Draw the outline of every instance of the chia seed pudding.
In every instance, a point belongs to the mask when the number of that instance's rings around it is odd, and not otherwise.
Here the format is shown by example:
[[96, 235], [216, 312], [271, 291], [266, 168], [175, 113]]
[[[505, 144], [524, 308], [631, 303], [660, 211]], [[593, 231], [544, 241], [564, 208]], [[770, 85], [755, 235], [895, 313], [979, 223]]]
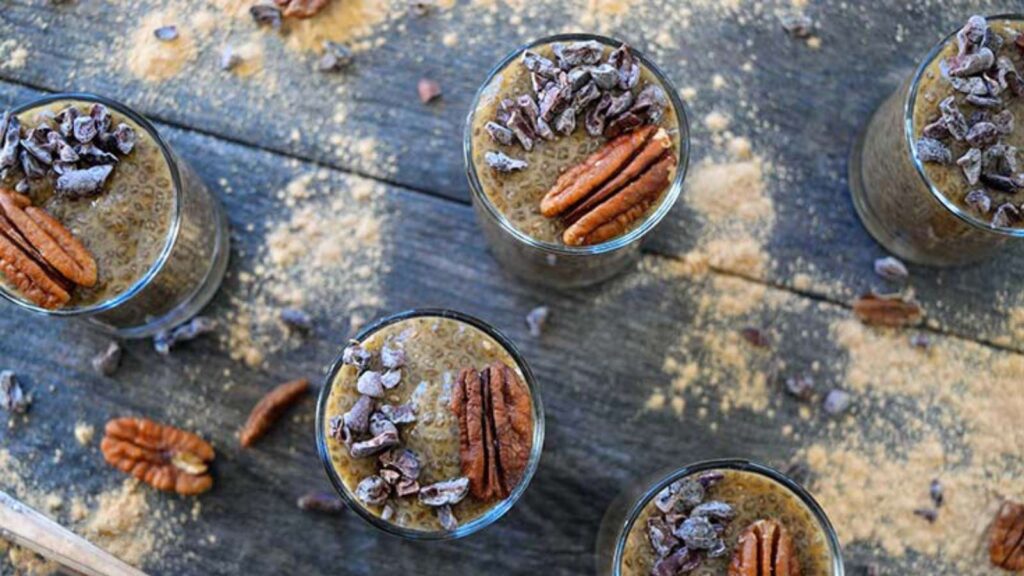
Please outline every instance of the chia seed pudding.
[[[535, 45], [497, 72], [482, 92], [471, 121], [473, 167], [487, 200], [518, 230], [540, 242], [582, 245], [604, 242], [632, 231], [655, 211], [673, 182], [680, 149], [679, 119], [665, 84], [625, 46], [617, 47], [595, 41], [559, 42]], [[657, 127], [650, 133], [663, 141], [656, 154], [665, 153], [667, 173], [641, 203], [609, 233], [592, 240], [566, 236], [574, 210], [588, 198], [584, 196], [557, 211], [542, 208], [542, 201], [563, 174], [582, 163], [617, 136], [647, 126]], [[515, 164], [495, 164], [498, 154], [512, 160]], [[632, 207], [623, 205], [620, 215]], [[635, 158], [638, 150], [634, 150], [627, 157]]]
[[[112, 166], [101, 187], [79, 194], [58, 191], [57, 183], [61, 175], [48, 169], [43, 177], [27, 178], [23, 169], [7, 170], [0, 185], [10, 190], [18, 189], [32, 200], [32, 204], [48, 212], [77, 237], [94, 256], [97, 263], [97, 282], [91, 287], [78, 286], [70, 294], [70, 300], [61, 307], [68, 309], [87, 307], [116, 297], [138, 281], [151, 267], [163, 249], [173, 217], [175, 202], [174, 186], [168, 165], [159, 146], [151, 139], [146, 131], [130, 119], [118, 113], [103, 112], [105, 105], [62, 99], [15, 115], [21, 125], [24, 139], [31, 140], [30, 134], [60, 132], [61, 120], [68, 116], [91, 118], [90, 113], [96, 109], [94, 116], [107, 115], [105, 122], [112, 130], [122, 126], [133, 143], [123, 155], [117, 148], [96, 146], [96, 135], [86, 143], [75, 143], [73, 132], [65, 137], [73, 147], [89, 151], [98, 159], [94, 167]], [[71, 155], [84, 158], [85, 154], [72, 151]], [[86, 160], [80, 160], [80, 169], [86, 169]], [[37, 167], [42, 170], [46, 165], [38, 163]]]
[[0, 116], [0, 293], [18, 305], [46, 315], [80, 317], [122, 337], [144, 337], [174, 327], [197, 313], [214, 295], [226, 270], [229, 243], [226, 220], [218, 202], [192, 170], [174, 154], [145, 119], [121, 104], [90, 94], [63, 94], [42, 98]]
[[772, 470], [747, 463], [719, 461], [698, 465], [680, 471], [660, 480], [656, 487], [645, 489], [641, 502], [622, 500], [613, 506], [602, 527], [598, 548], [615, 548], [615, 553], [599, 550], [601, 573], [619, 576], [741, 576], [765, 574], [776, 576], [835, 576], [844, 574], [835, 535], [820, 509], [799, 487]]
[[346, 348], [321, 401], [320, 446], [329, 475], [349, 504], [388, 530], [412, 537], [442, 538], [463, 536], [490, 523], [510, 508], [527, 484], [540, 456], [542, 433], [539, 400], [534, 398], [532, 377], [512, 349], [467, 318], [446, 312], [402, 315], [384, 321]]
[[1024, 118], [1024, 24], [1019, 17], [973, 17], [960, 30], [935, 47], [916, 75], [887, 100], [871, 119], [851, 162], [851, 184], [855, 204], [867, 229], [889, 250], [910, 261], [934, 265], [964, 264], [990, 256], [1011, 237], [1024, 235], [1024, 171], [1020, 165], [1019, 148], [1024, 142], [1024, 132], [1014, 124]]

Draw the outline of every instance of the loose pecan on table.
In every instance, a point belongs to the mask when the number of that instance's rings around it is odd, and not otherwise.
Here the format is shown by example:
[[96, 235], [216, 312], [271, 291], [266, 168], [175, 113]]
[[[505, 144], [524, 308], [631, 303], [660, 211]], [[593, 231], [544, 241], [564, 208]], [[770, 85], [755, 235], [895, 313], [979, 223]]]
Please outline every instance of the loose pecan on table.
[[459, 420], [461, 472], [470, 480], [470, 491], [476, 499], [485, 500], [507, 498], [523, 476], [532, 448], [533, 423], [532, 408], [528, 390], [515, 371], [498, 361], [480, 372], [470, 367], [460, 370], [450, 408]]
[[1024, 571], [1024, 505], [1016, 502], [1007, 501], [1001, 507], [990, 529], [989, 553], [992, 564], [1007, 571]]
[[113, 466], [163, 491], [172, 491], [182, 495], [197, 495], [210, 489], [214, 481], [208, 472], [208, 463], [214, 459], [215, 453], [211, 445], [196, 435], [170, 426], [162, 425], [147, 419], [126, 417], [110, 420], [105, 426], [105, 435], [101, 443], [101, 450], [106, 461]]
[[562, 240], [569, 245], [586, 245], [599, 243], [622, 234], [635, 221], [644, 215], [670, 183], [676, 164], [672, 140], [666, 131], [653, 125], [649, 125], [611, 140], [580, 164], [563, 173], [541, 201], [541, 214], [550, 218], [561, 216], [567, 227]]
[[264, 435], [281, 416], [285, 410], [304, 396], [309, 388], [309, 380], [302, 378], [279, 385], [266, 394], [254, 407], [240, 433], [240, 442], [243, 447], [248, 447], [255, 441]]
[[92, 255], [82, 243], [56, 219], [40, 208], [32, 206], [29, 198], [16, 192], [0, 188], [0, 270], [11, 284], [30, 301], [43, 308], [52, 309], [60, 308], [70, 300], [70, 291], [74, 285], [93, 287], [97, 281], [97, 265]]
[[917, 325], [924, 319], [924, 309], [916, 302], [899, 295], [888, 296], [868, 294], [855, 301], [853, 305], [853, 310], [856, 316], [865, 324], [892, 327], [901, 327]]
[[799, 576], [800, 568], [793, 540], [787, 529], [777, 521], [769, 519], [755, 521], [741, 533], [729, 570], [729, 576]]

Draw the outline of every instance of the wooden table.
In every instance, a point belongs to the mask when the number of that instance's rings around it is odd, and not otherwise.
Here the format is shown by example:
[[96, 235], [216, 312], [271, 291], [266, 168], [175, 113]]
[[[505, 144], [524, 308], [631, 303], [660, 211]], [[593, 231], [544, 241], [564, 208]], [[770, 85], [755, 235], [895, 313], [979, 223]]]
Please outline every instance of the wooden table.
[[[17, 370], [36, 397], [29, 420], [0, 428], [0, 446], [30, 465], [32, 484], [92, 495], [117, 484], [123, 476], [105, 465], [96, 447], [78, 447], [71, 430], [79, 420], [101, 426], [108, 418], [132, 413], [191, 427], [217, 445], [216, 488], [201, 498], [202, 514], [184, 525], [180, 539], [145, 567], [153, 574], [478, 574], [590, 574], [596, 530], [611, 499], [634, 479], [665, 466], [716, 456], [744, 456], [783, 466], [802, 444], [828, 431], [807, 429], [801, 442], [781, 433], [779, 419], [734, 409], [714, 431], [689, 405], [684, 416], [642, 410], [652, 390], [671, 379], [661, 371], [667, 352], [689, 326], [699, 299], [714, 285], [707, 279], [647, 282], [639, 271], [601, 288], [558, 292], [531, 286], [505, 275], [488, 254], [469, 205], [460, 147], [463, 120], [474, 92], [494, 61], [530, 37], [574, 28], [579, 15], [560, 1], [541, 9], [485, 11], [474, 4], [422, 17], [402, 16], [380, 30], [381, 45], [358, 54], [355, 67], [343, 75], [312, 73], [312, 57], [265, 43], [264, 65], [278, 79], [274, 90], [215, 71], [217, 55], [205, 51], [191, 67], [215, 70], [195, 76], [187, 72], [163, 83], [144, 83], [113, 65], [149, 3], [0, 0], [0, 41], [14, 41], [29, 52], [23, 65], [0, 64], [0, 106], [10, 106], [50, 92], [85, 89], [119, 99], [144, 112], [219, 195], [229, 213], [234, 241], [230, 274], [207, 314], [224, 317], [242, 293], [238, 273], [252, 271], [267, 225], [288, 216], [274, 193], [299, 174], [325, 169], [332, 185], [344, 190], [371, 178], [386, 187], [384, 203], [391, 222], [380, 306], [366, 313], [375, 316], [423, 305], [454, 307], [488, 320], [517, 342], [545, 387], [547, 441], [541, 467], [525, 497], [501, 523], [463, 542], [412, 544], [378, 534], [352, 514], [336, 518], [299, 513], [294, 499], [311, 488], [326, 488], [309, 418], [287, 418], [253, 450], [241, 450], [234, 435], [257, 399], [273, 385], [301, 374], [318, 379], [350, 332], [346, 314], [317, 313], [317, 330], [302, 347], [275, 355], [259, 370], [232, 360], [215, 338], [199, 340], [161, 358], [146, 341], [128, 343], [122, 368], [110, 379], [95, 374], [88, 361], [108, 340], [83, 325], [44, 321], [5, 305], [0, 310], [0, 367]], [[993, 13], [1019, 8], [1018, 2], [961, 1], [948, 13], [891, 2], [822, 0], [809, 7], [823, 44], [816, 51], [780, 31], [772, 2], [742, 8], [742, 18], [704, 3], [655, 2], [626, 16], [599, 16], [598, 26], [651, 53], [677, 85], [701, 87], [690, 107], [696, 161], [708, 155], [710, 136], [701, 119], [712, 110], [757, 110], [757, 126], [734, 114], [733, 131], [751, 138], [755, 149], [786, 169], [786, 181], [769, 181], [777, 220], [766, 246], [774, 262], [762, 274], [716, 266], [710, 276], [767, 286], [768, 294], [809, 305], [767, 320], [783, 330], [779, 352], [795, 366], [835, 352], [823, 339], [829, 320], [848, 314], [850, 299], [879, 285], [870, 265], [883, 251], [860, 226], [847, 196], [846, 165], [851, 142], [868, 115], [937, 39], [974, 11]], [[1014, 249], [988, 263], [963, 270], [912, 269], [917, 295], [930, 312], [932, 337], [970, 339], [1009, 354], [1022, 353], [1004, 309], [1024, 277], [1024, 254]], [[682, 205], [667, 218], [646, 250], [645, 267], [681, 258], [698, 242], [702, 222]], [[847, 549], [848, 573], [859, 574], [868, 562], [899, 566], [867, 545]], [[541, 303], [552, 307], [551, 323], [541, 339], [530, 338], [522, 317]], [[416, 97], [416, 82], [422, 76], [437, 78], [445, 91], [441, 101], [425, 107]], [[361, 137], [376, 142], [376, 162], [354, 148]], [[741, 89], [708, 90], [714, 73]], [[328, 122], [343, 97], [347, 114], [341, 125]], [[815, 283], [794, 282], [798, 272], [814, 270]], [[186, 510], [190, 503], [167, 497], [167, 505]], [[312, 414], [311, 399], [295, 412]]]

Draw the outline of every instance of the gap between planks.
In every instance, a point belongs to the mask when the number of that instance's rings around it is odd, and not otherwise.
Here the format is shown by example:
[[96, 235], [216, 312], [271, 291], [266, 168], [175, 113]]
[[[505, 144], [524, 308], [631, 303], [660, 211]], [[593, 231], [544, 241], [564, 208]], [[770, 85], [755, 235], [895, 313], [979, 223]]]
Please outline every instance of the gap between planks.
[[[469, 202], [441, 194], [431, 189], [413, 186], [399, 181], [374, 175], [368, 173], [252, 142], [235, 137], [194, 127], [147, 112], [145, 116], [154, 122], [176, 129], [195, 133], [215, 140], [301, 162], [312, 166], [378, 182], [393, 188], [419, 194], [441, 201], [468, 207]], [[710, 266], [709, 270], [715, 274], [734, 278], [760, 285], [814, 301], [829, 304], [852, 311], [852, 305], [848, 302], [832, 298], [827, 295], [798, 289], [780, 282], [754, 276], [723, 268]], [[924, 324], [916, 329], [944, 337], [973, 342], [1006, 353], [1024, 355], [1024, 350], [1001, 344], [982, 338], [975, 338], [947, 329], [942, 326], [935, 327]], [[0, 75], [0, 82], [42, 93], [54, 94], [59, 91], [44, 86]], [[682, 260], [678, 255], [660, 252], [645, 247], [642, 251], [645, 256], [664, 259], [678, 262]]]

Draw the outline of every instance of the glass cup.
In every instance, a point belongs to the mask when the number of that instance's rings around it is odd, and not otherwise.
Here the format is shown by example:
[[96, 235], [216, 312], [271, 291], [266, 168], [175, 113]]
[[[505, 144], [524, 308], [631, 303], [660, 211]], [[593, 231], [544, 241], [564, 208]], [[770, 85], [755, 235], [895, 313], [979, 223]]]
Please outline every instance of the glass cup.
[[125, 105], [101, 96], [82, 93], [63, 93], [44, 97], [15, 108], [12, 113], [19, 114], [60, 101], [95, 103], [103, 104], [113, 112], [126, 117], [143, 129], [161, 150], [170, 170], [174, 191], [171, 221], [162, 250], [147, 272], [126, 290], [107, 300], [83, 307], [52, 310], [41, 308], [12, 293], [5, 287], [0, 287], [0, 295], [20, 307], [42, 315], [63, 318], [81, 318], [114, 335], [125, 338], [143, 338], [183, 323], [201, 310], [215, 294], [224, 276], [229, 256], [229, 237], [227, 220], [219, 202], [190, 167], [170, 147], [144, 117]]
[[838, 537], [825, 513], [809, 493], [794, 481], [777, 470], [742, 459], [722, 459], [698, 462], [669, 472], [662, 471], [649, 476], [629, 488], [613, 501], [603, 519], [598, 532], [596, 548], [597, 576], [621, 576], [621, 564], [629, 534], [637, 520], [655, 496], [672, 483], [682, 478], [714, 470], [734, 470], [766, 477], [787, 490], [805, 506], [823, 532], [831, 558], [831, 576], [844, 576], [844, 569]]
[[460, 525], [453, 531], [427, 531], [403, 527], [386, 520], [366, 509], [350, 491], [336, 470], [330, 455], [325, 430], [329, 417], [326, 413], [330, 394], [337, 375], [343, 364], [342, 354], [338, 355], [329, 371], [318, 398], [316, 413], [316, 442], [319, 455], [330, 482], [349, 508], [353, 510], [367, 522], [383, 532], [406, 539], [420, 541], [454, 540], [468, 536], [493, 524], [508, 512], [525, 492], [539, 464], [543, 449], [545, 422], [540, 386], [525, 360], [510, 340], [496, 329], [482, 320], [448, 309], [423, 308], [410, 310], [385, 317], [361, 329], [353, 340], [361, 343], [381, 329], [401, 321], [414, 318], [431, 317], [449, 319], [466, 324], [479, 330], [503, 347], [514, 360], [524, 378], [524, 382], [530, 393], [534, 426], [531, 453], [522, 478], [509, 497], [497, 503], [488, 511], [479, 517]]
[[[928, 177], [916, 152], [913, 121], [918, 92], [925, 73], [950, 42], [955, 42], [955, 31], [932, 49], [910, 77], [874, 113], [854, 145], [849, 166], [849, 180], [853, 203], [864, 226], [875, 239], [890, 252], [907, 261], [932, 266], [953, 266], [976, 262], [990, 256], [1012, 238], [1024, 237], [1024, 229], [994, 226], [962, 208], [944, 194]], [[990, 16], [989, 21], [1006, 20], [1022, 20], [1021, 16]]]
[[680, 195], [687, 170], [690, 153], [689, 129], [685, 107], [676, 89], [663, 73], [642, 53], [634, 49], [633, 53], [660, 83], [676, 112], [678, 133], [677, 165], [673, 181], [658, 205], [648, 214], [643, 222], [627, 233], [599, 244], [578, 247], [537, 240], [514, 226], [494, 205], [483, 190], [473, 159], [473, 130], [474, 116], [482, 99], [497, 76], [527, 50], [555, 42], [596, 41], [613, 48], [620, 46], [622, 41], [594, 34], [560, 34], [539, 39], [512, 52], [495, 66], [477, 92], [466, 121], [463, 143], [464, 159], [472, 200], [478, 220], [494, 257], [512, 273], [529, 281], [558, 288], [587, 286], [606, 281], [639, 260], [641, 242], [669, 212]]

